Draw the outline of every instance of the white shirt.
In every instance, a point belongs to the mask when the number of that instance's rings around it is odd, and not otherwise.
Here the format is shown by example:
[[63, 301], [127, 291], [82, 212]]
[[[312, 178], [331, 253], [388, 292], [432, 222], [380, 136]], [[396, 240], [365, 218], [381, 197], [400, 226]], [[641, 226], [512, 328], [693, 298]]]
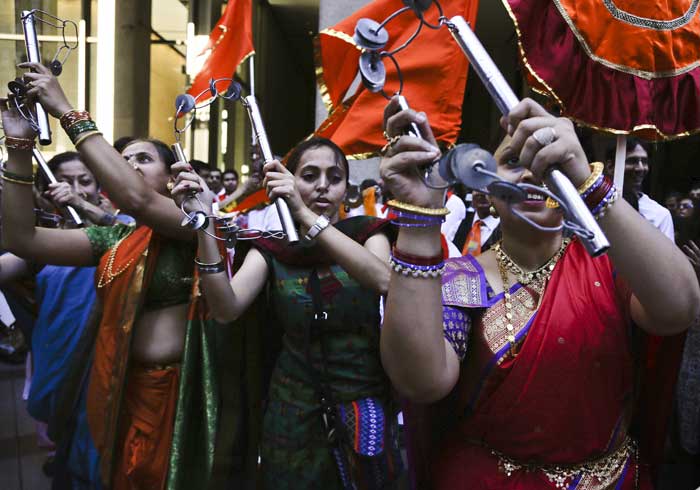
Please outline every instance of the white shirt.
[[655, 227], [675, 243], [674, 229], [672, 217], [670, 211], [652, 199], [647, 195], [642, 193], [639, 199], [638, 205], [640, 214]]
[[[496, 218], [489, 214], [487, 217], [481, 220], [481, 246], [483, 246], [493, 233], [500, 223], [500, 218]], [[474, 218], [472, 224], [473, 225], [479, 218], [477, 214], [474, 214]]]
[[251, 210], [248, 214], [248, 228], [264, 231], [282, 230], [282, 226], [275, 205], [272, 204], [260, 209]]
[[448, 243], [452, 243], [459, 227], [461, 223], [466, 217], [466, 205], [458, 195], [454, 194], [445, 202], [445, 207], [449, 209], [450, 213], [446, 216], [445, 221], [441, 226], [441, 231], [447, 239]]

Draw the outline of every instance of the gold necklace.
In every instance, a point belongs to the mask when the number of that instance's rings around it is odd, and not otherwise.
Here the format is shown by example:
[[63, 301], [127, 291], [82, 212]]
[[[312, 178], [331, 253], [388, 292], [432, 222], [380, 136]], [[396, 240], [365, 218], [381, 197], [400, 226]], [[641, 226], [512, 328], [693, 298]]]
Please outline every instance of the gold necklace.
[[557, 262], [563, 254], [570, 241], [568, 238], [563, 239], [559, 250], [544, 264], [535, 270], [531, 271], [525, 271], [502, 249], [502, 242], [498, 242], [494, 247], [499, 266], [502, 264], [518, 278], [518, 282], [525, 286], [529, 285], [532, 281], [539, 281], [543, 278], [548, 278], [551, 274]]
[[534, 271], [526, 272], [509, 257], [502, 248], [500, 241], [494, 247], [499, 271], [503, 285], [505, 313], [506, 319], [506, 338], [509, 344], [509, 353], [514, 359], [517, 355], [515, 333], [513, 322], [514, 313], [508, 281], [508, 270], [517, 276], [519, 281], [524, 287], [534, 282], [533, 286], [539, 294], [541, 300], [546, 283], [555, 267], [556, 264], [563, 254], [570, 240], [564, 239], [560, 248], [544, 265]]
[[[113, 271], [113, 267], [117, 252], [121, 244], [131, 233], [131, 232], [118, 241], [116, 245], [111, 249], [106, 266], [103, 270], [99, 278], [97, 287], [101, 288], [109, 284], [117, 277], [121, 274], [132, 264], [134, 259], [130, 259], [123, 267], [115, 272]], [[107, 280], [105, 280], [105, 276], [107, 276]]]

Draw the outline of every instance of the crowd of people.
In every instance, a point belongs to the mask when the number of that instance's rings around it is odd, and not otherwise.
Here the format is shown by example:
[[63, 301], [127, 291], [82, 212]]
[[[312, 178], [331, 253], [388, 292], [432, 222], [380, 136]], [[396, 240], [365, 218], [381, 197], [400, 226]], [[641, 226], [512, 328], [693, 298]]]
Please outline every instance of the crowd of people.
[[[47, 184], [33, 174], [32, 157], [36, 133], [8, 99], [0, 100], [7, 158], [2, 170], [2, 254], [0, 258], [2, 360], [28, 363], [26, 405], [51, 456], [44, 470], [52, 476], [53, 488], [135, 490], [208, 488], [275, 489], [691, 489], [700, 485], [700, 311], [699, 184], [686, 195], [671, 193], [661, 206], [642, 191], [649, 168], [649, 146], [638, 139], [628, 139], [623, 189], [614, 186], [610, 161], [590, 163], [569, 119], [553, 116], [531, 99], [522, 100], [502, 122], [505, 136], [495, 152], [498, 176], [510, 183], [540, 185], [547, 170], [557, 164], [578, 190], [612, 244], [607, 254], [591, 258], [580, 239], [561, 229], [562, 214], [543, 192], [530, 189], [526, 200], [517, 204], [457, 185], [447, 191], [426, 186], [416, 170], [441, 156], [426, 114], [401, 109], [396, 98], [386, 107], [380, 179], [350, 184], [350, 162], [334, 142], [315, 136], [293, 147], [283, 163], [251, 158], [252, 175], [242, 182], [236, 170], [220, 170], [198, 160], [178, 161], [164, 141], [127, 136], [110, 145], [85, 110], [75, 110], [49, 69], [27, 62], [28, 97], [40, 102], [73, 141], [76, 151], [56, 155], [48, 162], [59, 183]], [[284, 198], [303, 240], [293, 245], [271, 232], [282, 229], [274, 204]], [[232, 230], [256, 231], [258, 239], [221, 243]], [[71, 205], [85, 222], [80, 227], [64, 212]], [[410, 123], [419, 126], [423, 139], [404, 134]], [[198, 226], [183, 226], [183, 211], [192, 220]], [[263, 189], [266, 200], [250, 199]]]

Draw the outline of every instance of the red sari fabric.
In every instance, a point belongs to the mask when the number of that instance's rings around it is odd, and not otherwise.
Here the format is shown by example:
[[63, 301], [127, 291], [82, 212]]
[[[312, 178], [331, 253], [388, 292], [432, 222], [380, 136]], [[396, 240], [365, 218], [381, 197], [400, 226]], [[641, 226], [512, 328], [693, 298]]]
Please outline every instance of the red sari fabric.
[[[592, 259], [578, 241], [574, 241], [556, 266], [536, 313], [519, 335], [525, 336], [517, 358], [499, 359], [500, 353], [494, 354], [486, 343], [482, 322], [483, 312], [472, 315], [473, 323], [467, 352], [459, 382], [449, 402], [432, 409], [459, 417], [455, 425], [440, 428], [445, 435], [432, 442], [438, 445], [430, 450], [432, 464], [428, 484], [423, 480], [417, 488], [454, 489], [555, 489], [555, 485], [541, 472], [516, 471], [509, 477], [499, 468], [498, 459], [491, 451], [495, 450], [513, 460], [541, 464], [579, 464], [613, 452], [625, 439], [634, 403], [634, 364], [630, 342], [629, 291], [617, 281], [609, 257]], [[636, 461], [629, 457], [618, 483], [611, 488], [634, 489]], [[570, 481], [567, 488], [601, 488], [585, 478], [580, 481]], [[503, 299], [501, 295], [489, 300], [488, 308], [497, 307]], [[419, 444], [413, 457], [420, 457], [423, 447]], [[642, 488], [647, 488], [645, 478], [641, 478]]]
[[179, 367], [172, 367], [156, 370], [151, 370], [136, 366], [130, 369], [125, 390], [124, 407], [121, 421], [124, 427], [123, 436], [120, 441], [121, 446], [115, 468], [112, 486], [112, 490], [160, 490], [165, 488], [173, 429], [173, 423], [178, 397]]

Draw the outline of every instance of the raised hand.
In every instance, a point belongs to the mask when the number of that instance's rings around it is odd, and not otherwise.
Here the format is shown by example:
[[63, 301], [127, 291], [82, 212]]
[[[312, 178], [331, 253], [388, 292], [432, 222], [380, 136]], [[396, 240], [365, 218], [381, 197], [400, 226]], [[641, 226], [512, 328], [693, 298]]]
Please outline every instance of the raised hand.
[[263, 169], [265, 176], [263, 181], [263, 185], [266, 189], [269, 198], [272, 200], [279, 198], [285, 199], [293, 216], [298, 217], [301, 212], [307, 208], [297, 188], [295, 176], [277, 160], [272, 160], [264, 165]]
[[[209, 215], [212, 211], [211, 206], [216, 197], [208, 187], [203, 179], [195, 173], [193, 169], [188, 163], [182, 162], [177, 162], [171, 166], [171, 172], [173, 179], [172, 184], [171, 194], [177, 205], [180, 206], [184, 205], [184, 209], [188, 212], [202, 211]], [[192, 199], [195, 195], [197, 199]]]
[[6, 136], [16, 138], [29, 139], [33, 139], [36, 137], [36, 133], [32, 128], [28, 121], [24, 119], [14, 105], [13, 95], [9, 93], [7, 98], [0, 98], [0, 112], [2, 119], [3, 130]]
[[28, 86], [27, 97], [31, 100], [38, 100], [47, 112], [56, 118], [60, 118], [65, 113], [73, 109], [57, 79], [48, 68], [39, 63], [26, 62], [16, 65], [20, 68], [32, 70], [22, 75]]
[[[389, 144], [382, 158], [380, 165], [380, 175], [387, 188], [398, 200], [420, 206], [439, 207], [443, 206], [443, 192], [428, 187], [422, 182], [420, 167], [431, 163], [440, 156], [440, 152], [425, 114], [416, 112], [412, 110], [400, 110], [397, 98], [393, 98], [386, 107], [384, 114], [384, 123], [386, 135], [394, 142]], [[400, 136], [411, 122], [416, 123], [425, 139], [408, 136]]]
[[509, 145], [512, 154], [519, 155], [518, 164], [529, 169], [540, 181], [544, 177], [546, 170], [556, 164], [566, 176], [578, 187], [587, 179], [590, 174], [587, 158], [576, 135], [573, 123], [567, 118], [555, 117], [548, 113], [541, 105], [530, 99], [526, 98], [513, 108], [509, 114], [501, 119], [501, 124], [511, 137]]

